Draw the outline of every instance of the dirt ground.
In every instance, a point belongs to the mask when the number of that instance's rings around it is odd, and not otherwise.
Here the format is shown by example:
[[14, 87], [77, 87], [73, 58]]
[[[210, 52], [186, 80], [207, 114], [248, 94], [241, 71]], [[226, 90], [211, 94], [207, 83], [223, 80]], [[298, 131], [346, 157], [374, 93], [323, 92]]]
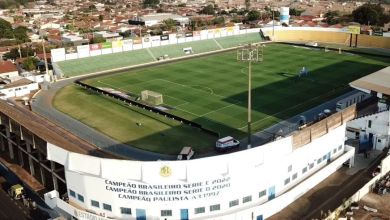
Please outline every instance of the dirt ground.
[[[353, 216], [352, 214], [353, 219], [366, 220], [373, 220], [371, 219], [380, 220], [390, 220], [390, 194], [384, 195], [378, 195], [374, 193], [369, 193], [363, 197], [359, 202], [359, 210], [353, 210]], [[378, 211], [377, 213], [371, 212], [369, 212], [362, 208], [365, 206], [369, 206], [368, 207], [377, 209]]]

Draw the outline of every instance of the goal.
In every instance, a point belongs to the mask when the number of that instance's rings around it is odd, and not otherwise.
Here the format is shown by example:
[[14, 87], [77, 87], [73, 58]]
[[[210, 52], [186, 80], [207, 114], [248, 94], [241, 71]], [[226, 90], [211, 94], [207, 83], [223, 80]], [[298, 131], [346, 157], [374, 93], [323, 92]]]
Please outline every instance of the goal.
[[141, 92], [141, 100], [150, 104], [156, 105], [160, 105], [163, 104], [163, 97], [161, 93], [156, 92], [148, 90], [145, 90]]

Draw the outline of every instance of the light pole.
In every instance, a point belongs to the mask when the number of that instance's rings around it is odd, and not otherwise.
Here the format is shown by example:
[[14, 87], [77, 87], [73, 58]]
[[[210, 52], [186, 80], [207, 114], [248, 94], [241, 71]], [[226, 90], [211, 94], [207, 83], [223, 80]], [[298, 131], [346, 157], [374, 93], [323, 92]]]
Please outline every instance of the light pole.
[[251, 95], [252, 90], [251, 81], [251, 76], [252, 72], [251, 67], [252, 62], [257, 63], [262, 62], [263, 60], [263, 46], [258, 44], [249, 44], [238, 49], [237, 52], [237, 61], [246, 62], [248, 62], [248, 110], [247, 108], [248, 113], [247, 124], [248, 142], [247, 149], [251, 148], [251, 110], [252, 106]]

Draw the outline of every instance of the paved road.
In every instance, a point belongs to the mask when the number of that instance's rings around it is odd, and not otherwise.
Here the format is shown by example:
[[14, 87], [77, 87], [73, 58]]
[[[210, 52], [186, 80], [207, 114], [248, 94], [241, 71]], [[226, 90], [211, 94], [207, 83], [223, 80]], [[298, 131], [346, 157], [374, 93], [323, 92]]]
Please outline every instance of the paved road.
[[[146, 161], [162, 159], [160, 160], [172, 160], [176, 158], [171, 155], [165, 155], [147, 151], [123, 144], [107, 136], [55, 109], [52, 105], [52, 101], [56, 92], [63, 87], [72, 83], [77, 79], [82, 77], [61, 80], [53, 84], [49, 90], [43, 90], [36, 95], [32, 103], [32, 107], [33, 111], [47, 118], [63, 127], [69, 131], [77, 135], [81, 138], [93, 144], [102, 149], [107, 150], [121, 156], [125, 156], [131, 159]], [[342, 98], [354, 93], [350, 92], [298, 115], [274, 125], [260, 132], [253, 134], [252, 139], [252, 146], [259, 146], [272, 140], [275, 134], [285, 136], [292, 132], [296, 129], [301, 115], [304, 115], [308, 121], [312, 121], [317, 115], [325, 109], [335, 110], [335, 103]], [[243, 138], [241, 148], [245, 149], [247, 144], [247, 140]], [[208, 156], [215, 154], [211, 152]]]

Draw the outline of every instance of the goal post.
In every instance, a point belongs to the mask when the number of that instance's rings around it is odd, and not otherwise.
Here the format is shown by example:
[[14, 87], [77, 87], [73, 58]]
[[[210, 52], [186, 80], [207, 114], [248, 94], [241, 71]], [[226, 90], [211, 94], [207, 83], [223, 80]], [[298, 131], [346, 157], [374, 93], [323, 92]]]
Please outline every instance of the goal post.
[[163, 98], [162, 94], [157, 92], [148, 90], [145, 90], [141, 92], [141, 100], [150, 104], [156, 105], [160, 105], [163, 104]]

